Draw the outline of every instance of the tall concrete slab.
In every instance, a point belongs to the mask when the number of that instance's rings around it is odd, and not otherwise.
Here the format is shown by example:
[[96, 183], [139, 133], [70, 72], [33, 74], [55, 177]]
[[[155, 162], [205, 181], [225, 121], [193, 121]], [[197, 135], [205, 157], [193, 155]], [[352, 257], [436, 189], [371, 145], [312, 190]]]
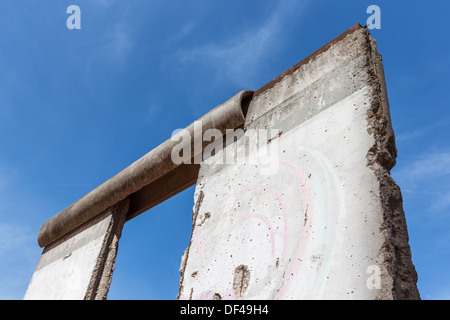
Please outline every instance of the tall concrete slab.
[[126, 199], [53, 242], [45, 246], [24, 298], [26, 300], [102, 300], [106, 299], [112, 277], [119, 241], [130, 201]]
[[250, 103], [244, 127], [245, 131], [239, 138], [201, 164], [196, 190], [191, 241], [182, 258], [179, 299], [420, 299], [416, 284], [417, 275], [412, 262], [400, 189], [389, 175], [396, 158], [395, 140], [391, 123], [381, 56], [368, 30], [356, 25], [340, 36], [256, 92]]

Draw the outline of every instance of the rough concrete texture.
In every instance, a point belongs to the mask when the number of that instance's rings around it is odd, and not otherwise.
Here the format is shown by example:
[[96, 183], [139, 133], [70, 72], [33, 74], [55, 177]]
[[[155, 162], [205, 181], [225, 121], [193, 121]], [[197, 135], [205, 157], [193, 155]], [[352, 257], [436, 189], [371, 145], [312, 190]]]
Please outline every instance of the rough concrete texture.
[[130, 201], [126, 200], [104, 212], [58, 240], [45, 247], [31, 280], [24, 299], [29, 300], [83, 300], [99, 300], [106, 299], [112, 277], [117, 252], [118, 244]]
[[[417, 277], [412, 261], [400, 190], [390, 176], [389, 171], [395, 165], [396, 149], [390, 118], [381, 57], [376, 49], [376, 44], [366, 29], [358, 28], [263, 91], [257, 91], [250, 104], [245, 125], [245, 136], [218, 153], [207, 163], [202, 163], [196, 188], [191, 241], [182, 258], [179, 299], [420, 299], [416, 285]], [[261, 128], [279, 129], [278, 134], [267, 139], [256, 149], [248, 141], [252, 133]], [[223, 157], [223, 152], [230, 152], [237, 158], [234, 164], [214, 164], [214, 160]]]

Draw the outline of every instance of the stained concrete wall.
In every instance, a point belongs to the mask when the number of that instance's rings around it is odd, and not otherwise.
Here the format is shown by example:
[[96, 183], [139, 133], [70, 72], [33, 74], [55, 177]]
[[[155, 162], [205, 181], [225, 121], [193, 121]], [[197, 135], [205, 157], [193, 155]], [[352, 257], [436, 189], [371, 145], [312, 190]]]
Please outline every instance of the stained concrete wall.
[[[215, 155], [201, 166], [196, 188], [191, 241], [182, 258], [179, 299], [418, 299], [417, 276], [412, 262], [400, 190], [388, 173], [395, 164], [396, 153], [394, 136], [391, 124], [381, 57], [377, 51], [375, 42], [366, 29], [357, 26], [344, 35], [255, 93], [248, 110], [244, 136]], [[253, 137], [261, 129], [268, 129], [275, 133], [259, 139], [257, 149]], [[235, 158], [234, 163], [222, 164], [225, 153]]]
[[81, 300], [106, 299], [112, 277], [119, 240], [124, 223], [129, 203], [126, 199], [81, 226], [45, 247], [31, 280], [24, 299], [29, 300]]

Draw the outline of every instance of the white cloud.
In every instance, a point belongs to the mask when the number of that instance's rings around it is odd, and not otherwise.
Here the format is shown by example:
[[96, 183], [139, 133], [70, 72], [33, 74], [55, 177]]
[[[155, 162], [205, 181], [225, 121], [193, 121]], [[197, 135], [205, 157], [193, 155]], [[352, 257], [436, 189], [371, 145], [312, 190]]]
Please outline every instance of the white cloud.
[[9, 165], [3, 164], [5, 163], [0, 162], [0, 217], [2, 212], [6, 212], [10, 206], [10, 200], [9, 196], [11, 195], [11, 191], [14, 187], [13, 185], [17, 180], [19, 175], [17, 170]]
[[[91, 47], [92, 49], [90, 59], [90, 64], [96, 64], [100, 61], [107, 61], [116, 65], [126, 62], [130, 51], [134, 48], [133, 33], [134, 24], [129, 12], [130, 12], [129, 5], [124, 4], [119, 7], [115, 6], [107, 11], [108, 17], [105, 21], [106, 24], [91, 41], [95, 41]], [[96, 4], [100, 7], [98, 10], [105, 10], [114, 1], [105, 0]]]
[[4, 261], [8, 256], [6, 253], [10, 251], [14, 251], [29, 240], [30, 240], [30, 232], [26, 230], [26, 227], [16, 225], [0, 224], [0, 260]]
[[113, 0], [97, 0], [94, 2], [93, 3], [103, 7], [108, 7], [115, 1]]
[[[419, 138], [444, 126], [448, 126], [450, 123], [450, 118], [444, 118], [444, 119], [434, 122], [429, 125], [425, 126], [422, 126], [413, 130], [404, 131], [396, 136], [396, 142], [400, 142], [409, 141]], [[416, 126], [411, 126], [414, 127]]]
[[441, 151], [431, 151], [418, 156], [415, 160], [405, 165], [400, 169], [393, 172], [393, 176], [399, 183], [403, 191], [414, 195], [414, 199], [423, 199], [423, 203], [428, 207], [427, 211], [436, 217], [442, 217], [441, 213], [448, 211], [450, 208], [450, 151], [443, 150]]
[[124, 23], [117, 23], [114, 27], [112, 31], [108, 36], [108, 41], [105, 45], [103, 50], [106, 51], [108, 57], [115, 62], [123, 62], [126, 58], [127, 55], [133, 46], [133, 42], [130, 35], [129, 31]]
[[189, 20], [191, 21], [188, 21], [179, 29], [177, 33], [174, 34], [167, 39], [167, 42], [170, 43], [178, 41], [184, 38], [193, 32], [197, 24], [198, 23], [194, 20]]
[[37, 234], [37, 227], [27, 218], [33, 212], [37, 211], [38, 204], [30, 200], [23, 203], [18, 203], [19, 199], [27, 199], [20, 176], [20, 172], [15, 168], [11, 166], [0, 162], [0, 299], [22, 299], [28, 286], [30, 280], [39, 258], [42, 250], [37, 244], [36, 238]]
[[226, 77], [228, 81], [234, 82], [235, 84], [248, 87], [257, 79], [263, 63], [275, 49], [281, 46], [281, 36], [283, 33], [283, 29], [290, 20], [288, 15], [296, 12], [295, 18], [298, 19], [307, 2], [302, 2], [299, 9], [299, 2], [289, 1], [278, 2], [278, 5], [272, 12], [269, 17], [253, 28], [244, 31], [220, 42], [209, 43], [202, 46], [179, 50], [175, 55], [176, 59], [182, 63], [202, 62], [214, 69], [217, 77]]
[[420, 182], [427, 181], [433, 182], [438, 178], [446, 176], [450, 174], [450, 151], [442, 151], [438, 152], [431, 152], [425, 153], [419, 156], [413, 161], [405, 165], [394, 173], [392, 174], [400, 180], [409, 185], [416, 185]]
[[37, 249], [35, 236], [35, 232], [31, 232], [28, 226], [24, 225], [17, 225], [1, 223], [0, 226], [0, 284], [0, 299], [22, 299], [28, 286], [33, 271], [39, 258], [39, 253], [40, 249]]
[[450, 152], [446, 151], [436, 152], [426, 154], [419, 157], [415, 161], [399, 170], [397, 175], [400, 179], [404, 179], [413, 182], [418, 182], [424, 180], [434, 179], [440, 177], [450, 174]]
[[438, 212], [443, 212], [447, 209], [450, 208], [450, 191], [448, 191], [444, 194], [442, 194], [437, 197], [436, 201], [433, 202], [429, 208], [430, 211], [440, 213]]
[[155, 120], [159, 112], [160, 109], [161, 111], [161, 106], [155, 103], [151, 102], [147, 105], [146, 109], [146, 113], [144, 115], [144, 121], [153, 124], [151, 125], [155, 125]]

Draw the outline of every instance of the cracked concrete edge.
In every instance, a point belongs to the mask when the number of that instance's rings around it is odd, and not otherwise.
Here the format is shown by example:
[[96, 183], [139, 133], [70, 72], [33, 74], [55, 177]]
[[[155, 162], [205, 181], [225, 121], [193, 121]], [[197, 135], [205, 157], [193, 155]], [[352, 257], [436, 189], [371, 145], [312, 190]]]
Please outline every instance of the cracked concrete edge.
[[115, 205], [111, 213], [112, 217], [109, 225], [98, 257], [85, 295], [84, 300], [106, 300], [109, 290], [115, 265], [117, 255], [119, 239], [120, 239], [123, 227], [126, 221], [126, 215], [128, 211], [130, 200], [127, 198]]
[[[204, 195], [204, 191], [200, 190], [197, 197], [197, 193], [195, 196], [195, 204], [193, 208], [192, 221], [192, 229], [190, 241], [188, 246], [183, 253], [180, 265], [179, 271], [180, 275], [179, 286], [179, 290], [178, 294], [176, 298], [178, 300], [180, 300], [181, 294], [183, 290], [183, 284], [185, 275], [185, 271], [187, 264], [190, 248], [191, 248], [192, 240], [195, 230], [196, 220], [197, 222], [198, 213], [201, 207], [203, 201]], [[192, 291], [191, 293], [191, 298], [192, 296]]]
[[367, 154], [367, 164], [374, 172], [379, 182], [380, 202], [382, 213], [382, 223], [379, 230], [384, 236], [385, 241], [378, 255], [378, 261], [382, 270], [382, 280], [384, 284], [377, 298], [382, 299], [420, 299], [417, 283], [418, 276], [413, 265], [405, 214], [403, 208], [401, 190], [391, 176], [390, 171], [396, 164], [397, 151], [395, 143], [395, 138], [390, 115], [384, 71], [381, 54], [377, 50], [377, 44], [368, 31], [364, 30], [367, 37], [368, 62], [370, 78], [370, 85], [373, 90], [372, 102], [367, 115], [367, 120], [369, 124], [368, 132], [374, 136], [374, 144]]

